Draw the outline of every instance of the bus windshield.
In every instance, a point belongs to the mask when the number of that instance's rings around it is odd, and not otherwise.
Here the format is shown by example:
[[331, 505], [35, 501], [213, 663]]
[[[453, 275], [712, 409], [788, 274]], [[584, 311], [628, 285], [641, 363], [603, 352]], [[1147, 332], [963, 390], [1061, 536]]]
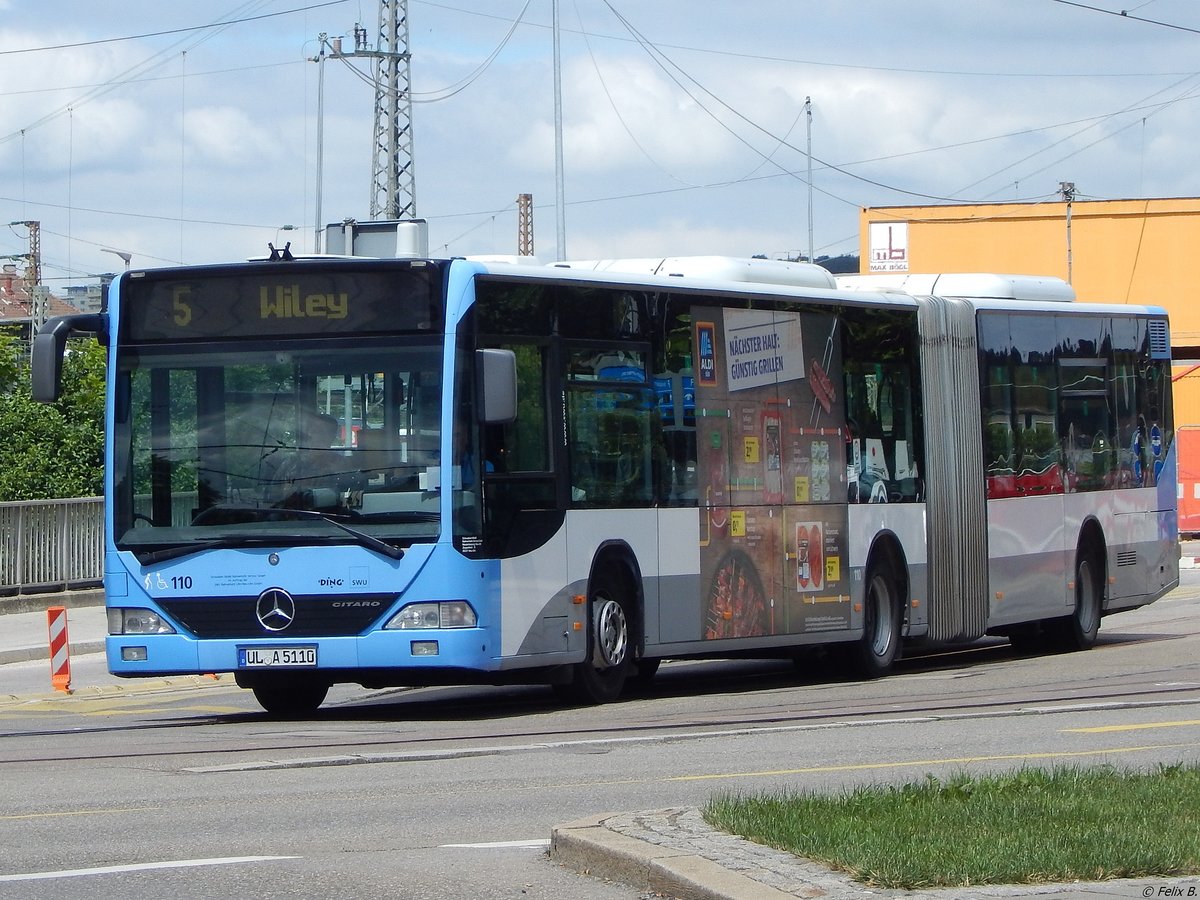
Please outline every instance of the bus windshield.
[[355, 535], [399, 545], [436, 539], [440, 529], [437, 480], [442, 343], [433, 336], [388, 339], [240, 342], [192, 349], [176, 344], [127, 350], [121, 358], [118, 384], [126, 402], [118, 406], [114, 435], [114, 532], [117, 548], [145, 553], [197, 549], [235, 541], [278, 545], [355, 542]]

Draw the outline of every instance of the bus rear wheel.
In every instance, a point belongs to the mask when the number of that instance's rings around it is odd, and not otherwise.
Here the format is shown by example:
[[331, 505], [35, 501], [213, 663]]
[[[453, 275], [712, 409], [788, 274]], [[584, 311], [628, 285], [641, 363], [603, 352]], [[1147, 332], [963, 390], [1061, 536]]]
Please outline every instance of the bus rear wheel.
[[269, 715], [280, 718], [301, 718], [315, 713], [326, 698], [330, 685], [325, 682], [312, 679], [285, 678], [258, 679], [249, 685], [257, 701]]
[[1096, 643], [1102, 613], [1104, 570], [1101, 554], [1090, 548], [1082, 548], [1077, 555], [1075, 578], [1075, 609], [1071, 615], [1043, 622], [1043, 629], [1052, 647], [1063, 651], [1079, 651], [1091, 648]]
[[575, 666], [569, 692], [573, 699], [585, 704], [599, 704], [615, 701], [621, 695], [632, 666], [630, 617], [628, 611], [629, 595], [622, 580], [609, 573], [604, 573], [596, 578], [589, 599], [589, 628], [588, 651], [585, 660]]
[[855, 674], [868, 679], [880, 677], [888, 673], [896, 660], [900, 646], [902, 621], [899, 588], [889, 566], [884, 562], [876, 562], [870, 567], [864, 598], [864, 634], [850, 649], [850, 662]]

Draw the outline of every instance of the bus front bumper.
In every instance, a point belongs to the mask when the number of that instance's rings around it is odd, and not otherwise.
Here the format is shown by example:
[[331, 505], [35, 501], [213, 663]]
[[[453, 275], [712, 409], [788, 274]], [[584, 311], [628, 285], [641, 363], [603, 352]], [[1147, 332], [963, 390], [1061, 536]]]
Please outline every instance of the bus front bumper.
[[110, 673], [131, 678], [169, 675], [288, 670], [301, 671], [339, 670], [343, 674], [355, 670], [407, 669], [418, 670], [450, 669], [489, 672], [500, 670], [500, 660], [489, 651], [489, 633], [483, 628], [376, 631], [363, 636], [310, 638], [230, 639], [200, 641], [182, 634], [131, 635], [109, 636], [105, 642]]

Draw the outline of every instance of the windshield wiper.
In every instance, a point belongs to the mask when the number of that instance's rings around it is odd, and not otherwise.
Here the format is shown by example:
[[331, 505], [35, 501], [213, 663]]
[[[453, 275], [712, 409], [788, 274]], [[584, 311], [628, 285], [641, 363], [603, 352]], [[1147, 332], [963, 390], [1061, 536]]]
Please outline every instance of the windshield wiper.
[[355, 538], [360, 545], [396, 560], [403, 558], [405, 551], [364, 532], [358, 530], [330, 516], [316, 511], [299, 509], [280, 509], [279, 512], [287, 516], [310, 519], [318, 519], [334, 526]]
[[[178, 558], [206, 550], [235, 548], [243, 546], [264, 546], [281, 544], [280, 535], [227, 537], [176, 545], [152, 551], [134, 551], [134, 555], [143, 566]], [[277, 509], [272, 511], [286, 516], [304, 519], [318, 519], [334, 526], [352, 536], [362, 546], [396, 560], [403, 558], [405, 551], [319, 512], [296, 509]]]
[[257, 546], [276, 544], [278, 540], [274, 538], [240, 536], [236, 538], [220, 538], [175, 545], [151, 551], [133, 551], [135, 557], [143, 566], [178, 558], [206, 550], [233, 548], [250, 545]]

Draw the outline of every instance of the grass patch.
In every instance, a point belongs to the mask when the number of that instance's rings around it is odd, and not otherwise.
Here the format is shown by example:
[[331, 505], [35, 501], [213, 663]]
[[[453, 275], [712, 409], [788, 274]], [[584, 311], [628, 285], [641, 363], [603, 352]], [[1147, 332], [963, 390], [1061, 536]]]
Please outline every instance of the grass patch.
[[868, 885], [904, 889], [992, 884], [1016, 884], [1195, 875], [1200, 867], [1200, 764], [1164, 766], [1147, 773], [1118, 770], [1112, 767], [1029, 769], [995, 776], [973, 777], [962, 774], [943, 781], [933, 776], [899, 786], [874, 785], [828, 796], [809, 792], [764, 792], [753, 796], [714, 795], [702, 812], [710, 826], [828, 865]]

